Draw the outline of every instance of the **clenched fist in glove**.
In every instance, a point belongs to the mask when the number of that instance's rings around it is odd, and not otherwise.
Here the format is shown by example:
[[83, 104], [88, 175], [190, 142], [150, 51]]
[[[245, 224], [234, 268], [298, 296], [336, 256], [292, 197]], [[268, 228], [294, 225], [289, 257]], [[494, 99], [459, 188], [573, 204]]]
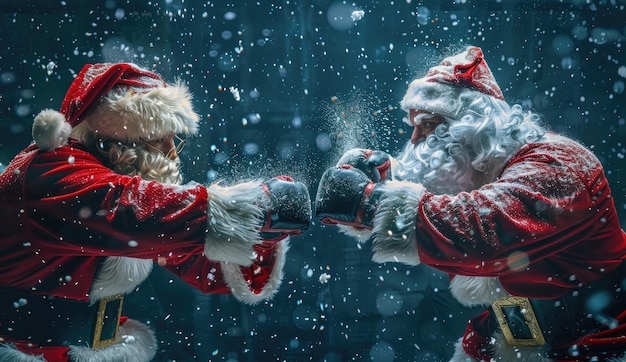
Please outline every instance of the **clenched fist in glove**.
[[343, 165], [331, 168], [324, 173], [320, 181], [316, 199], [316, 216], [325, 224], [338, 224], [371, 230], [373, 226], [373, 220], [379, 198], [381, 194], [381, 185], [372, 181], [369, 176], [360, 170], [350, 165]]
[[396, 162], [395, 159], [388, 154], [382, 151], [356, 148], [347, 151], [337, 162], [337, 166], [345, 165], [349, 165], [365, 173], [372, 181], [377, 183], [393, 179], [392, 171]]
[[264, 213], [264, 219], [263, 224], [260, 230], [262, 239], [266, 241], [279, 241], [290, 235], [294, 236], [298, 235], [307, 230], [310, 224], [311, 214], [311, 202], [308, 189], [304, 184], [294, 181], [290, 176], [277, 176], [263, 183], [263, 188], [269, 199], [269, 203]]

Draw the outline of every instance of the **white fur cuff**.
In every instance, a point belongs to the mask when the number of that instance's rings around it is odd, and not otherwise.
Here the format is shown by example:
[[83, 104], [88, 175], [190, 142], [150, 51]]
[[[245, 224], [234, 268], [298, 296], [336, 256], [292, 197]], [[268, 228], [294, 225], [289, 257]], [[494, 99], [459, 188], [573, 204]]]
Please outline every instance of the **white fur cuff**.
[[208, 188], [209, 197], [208, 214], [208, 229], [205, 244], [205, 254], [207, 258], [214, 261], [229, 262], [246, 266], [251, 264], [254, 258], [253, 245], [260, 243], [259, 231], [263, 216], [263, 209], [259, 202], [270, 202], [263, 189], [260, 182], [247, 182], [230, 187], [224, 187], [214, 184]]
[[232, 263], [223, 263], [221, 265], [225, 281], [229, 287], [233, 296], [238, 300], [249, 305], [253, 305], [263, 301], [271, 299], [277, 292], [281, 284], [283, 277], [283, 269], [286, 258], [286, 254], [289, 248], [289, 238], [286, 238], [277, 243], [275, 248], [274, 263], [269, 279], [260, 293], [254, 293], [250, 288], [247, 281], [243, 277], [240, 266]]
[[512, 296], [505, 291], [497, 277], [483, 277], [471, 276], [455, 275], [450, 284], [449, 288], [453, 296], [462, 304], [469, 307], [481, 305], [488, 306], [499, 299]]
[[374, 220], [373, 260], [378, 263], [389, 262], [399, 262], [410, 265], [416, 265], [420, 263], [415, 236], [415, 224], [418, 212], [419, 203], [425, 191], [423, 185], [404, 181], [389, 181], [383, 185], [383, 194]]

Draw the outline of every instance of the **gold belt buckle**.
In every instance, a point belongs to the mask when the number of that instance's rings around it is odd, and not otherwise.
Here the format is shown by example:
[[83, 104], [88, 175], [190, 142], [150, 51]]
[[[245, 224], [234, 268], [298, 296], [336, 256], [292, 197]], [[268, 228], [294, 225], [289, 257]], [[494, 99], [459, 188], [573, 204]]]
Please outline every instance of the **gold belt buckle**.
[[[546, 344], [545, 339], [542, 332], [529, 299], [522, 297], [517, 297], [513, 296], [499, 299], [492, 304], [492, 309], [495, 314], [498, 323], [503, 333], [506, 340], [510, 345], [517, 346], [542, 346]], [[502, 309], [506, 307], [519, 307], [530, 332], [532, 338], [526, 339], [515, 338], [508, 324], [507, 318], [506, 318]]]
[[97, 349], [108, 347], [116, 341], [119, 324], [121, 315], [124, 296], [120, 294], [115, 296], [106, 297], [100, 300], [94, 329], [92, 348]]

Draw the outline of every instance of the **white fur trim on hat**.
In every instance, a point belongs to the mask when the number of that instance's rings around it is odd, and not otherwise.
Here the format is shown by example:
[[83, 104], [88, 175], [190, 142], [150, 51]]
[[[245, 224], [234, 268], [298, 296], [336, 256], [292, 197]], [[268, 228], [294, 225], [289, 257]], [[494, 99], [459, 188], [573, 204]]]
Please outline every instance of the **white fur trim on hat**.
[[176, 84], [165, 87], [154, 88], [149, 90], [124, 87], [115, 87], [107, 95], [85, 118], [91, 129], [99, 136], [127, 142], [141, 140], [155, 140], [174, 133], [178, 134], [193, 135], [197, 134], [199, 117], [194, 111], [191, 103], [192, 97], [187, 87], [179, 80]]
[[283, 276], [283, 270], [286, 258], [287, 251], [289, 250], [289, 238], [286, 238], [276, 244], [274, 258], [275, 258], [271, 273], [267, 282], [263, 287], [260, 293], [254, 293], [250, 288], [248, 283], [243, 277], [240, 266], [232, 263], [221, 263], [224, 280], [229, 287], [233, 296], [241, 302], [251, 305], [270, 299], [276, 294], [282, 282]]
[[32, 128], [32, 135], [33, 139], [39, 148], [43, 151], [51, 151], [63, 145], [67, 144], [67, 140], [71, 132], [71, 127], [62, 113], [49, 109], [45, 109], [36, 116]]
[[411, 82], [405, 95], [400, 103], [402, 109], [408, 112], [411, 109], [428, 111], [429, 113], [423, 115], [428, 117], [431, 114], [438, 114], [454, 118], [459, 115], [462, 110], [467, 108], [476, 97], [486, 97], [488, 96], [478, 91], [467, 88], [429, 81], [422, 79], [417, 79]]
[[214, 261], [231, 262], [235, 264], [246, 266], [251, 264], [254, 259], [254, 253], [253, 246], [261, 242], [259, 232], [263, 216], [262, 203], [269, 203], [269, 199], [262, 187], [260, 182], [246, 182], [229, 187], [223, 187], [218, 184], [211, 185], [208, 189], [209, 196], [208, 215], [208, 230], [206, 235], [204, 252], [207, 258]]
[[374, 238], [372, 247], [373, 251], [373, 261], [378, 263], [391, 262], [399, 262], [409, 265], [418, 265], [420, 262], [415, 234], [416, 220], [420, 201], [426, 191], [421, 184], [404, 181], [388, 181], [382, 187], [382, 195], [374, 220], [374, 227], [373, 232]]

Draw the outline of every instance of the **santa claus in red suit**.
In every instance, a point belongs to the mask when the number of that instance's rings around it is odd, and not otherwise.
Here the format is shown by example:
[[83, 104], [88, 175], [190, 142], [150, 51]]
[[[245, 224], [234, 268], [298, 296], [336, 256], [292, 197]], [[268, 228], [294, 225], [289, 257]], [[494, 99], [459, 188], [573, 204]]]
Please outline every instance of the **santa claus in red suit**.
[[478, 46], [469, 48], [444, 60], [422, 77], [411, 82], [401, 104], [408, 116], [405, 120], [413, 129], [412, 137], [396, 160], [381, 151], [355, 149], [348, 152], [321, 179], [316, 199], [316, 215], [326, 224], [339, 226], [341, 230], [364, 241], [371, 237], [374, 262], [424, 263], [450, 274], [450, 290], [457, 300], [467, 306], [485, 306], [485, 312], [470, 321], [463, 337], [458, 342], [452, 361], [626, 361], [626, 236], [621, 228], [609, 185], [600, 162], [590, 151], [575, 141], [543, 129], [535, 113], [507, 103]]
[[231, 185], [190, 183], [182, 184], [178, 157], [182, 144], [179, 135], [197, 134], [199, 116], [193, 111], [191, 94], [182, 82], [168, 84], [159, 75], [132, 64], [95, 64], [85, 66], [71, 85], [59, 111], [43, 110], [35, 119], [33, 130], [34, 143], [18, 154], [0, 176], [0, 361], [149, 361], [155, 356], [157, 344], [154, 334], [147, 325], [123, 315], [123, 298], [147, 278], [154, 265], [164, 267], [202, 292], [231, 294], [244, 303], [253, 304], [272, 297], [280, 285], [290, 235], [298, 235], [308, 228], [311, 210], [308, 191], [304, 185], [286, 176]]

